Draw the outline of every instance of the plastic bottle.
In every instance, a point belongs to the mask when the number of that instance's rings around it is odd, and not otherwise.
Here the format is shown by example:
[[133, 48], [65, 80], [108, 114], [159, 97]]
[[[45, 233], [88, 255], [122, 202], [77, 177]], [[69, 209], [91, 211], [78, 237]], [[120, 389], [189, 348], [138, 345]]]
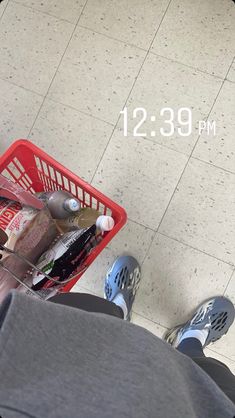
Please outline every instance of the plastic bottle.
[[77, 215], [66, 219], [57, 221], [58, 225], [61, 229], [64, 232], [75, 229], [80, 228], [85, 228], [89, 227], [94, 224], [96, 224], [98, 230], [103, 232], [106, 231], [110, 231], [114, 226], [114, 222], [113, 218], [109, 216], [101, 215], [97, 210], [90, 208], [82, 208]]
[[54, 219], [65, 219], [69, 217], [74, 213], [79, 212], [81, 206], [79, 200], [73, 197], [69, 192], [61, 190], [50, 192], [45, 192], [38, 194], [38, 197], [46, 203], [49, 209], [51, 214]]
[[112, 217], [104, 215], [102, 215], [98, 217], [96, 221], [96, 225], [97, 229], [101, 231], [102, 232], [108, 231], [112, 230], [115, 224], [114, 219]]

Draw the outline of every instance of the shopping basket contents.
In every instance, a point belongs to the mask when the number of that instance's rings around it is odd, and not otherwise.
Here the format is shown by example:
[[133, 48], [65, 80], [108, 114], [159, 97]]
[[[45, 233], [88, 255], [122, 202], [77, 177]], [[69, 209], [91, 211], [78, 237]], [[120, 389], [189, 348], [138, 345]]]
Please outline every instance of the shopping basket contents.
[[46, 203], [51, 214], [53, 218], [62, 219], [67, 218], [73, 214], [79, 211], [81, 207], [79, 200], [74, 198], [71, 193], [61, 190], [56, 191], [38, 193], [37, 195], [39, 199]]
[[[87, 256], [102, 238], [99, 230], [94, 222], [99, 214], [96, 210], [96, 215], [92, 212], [93, 216], [85, 216], [86, 209], [83, 209], [82, 219], [86, 221], [88, 228], [81, 228], [78, 221], [76, 225], [71, 216], [75, 211], [79, 219], [80, 202], [72, 196], [69, 192], [59, 191], [40, 193], [36, 194], [38, 198], [42, 199], [45, 205], [40, 211], [29, 206], [22, 206], [19, 202], [6, 199], [1, 197], [1, 189], [0, 192], [0, 224], [3, 232], [2, 235], [5, 246], [2, 246], [2, 257], [1, 266], [5, 267], [4, 290], [8, 290], [12, 285], [12, 271], [18, 278], [22, 279], [22, 283], [17, 290], [29, 293], [39, 291], [43, 289], [52, 289], [52, 295], [56, 294], [53, 287], [61, 283], [69, 279], [82, 264]], [[66, 221], [73, 226], [73, 231], [62, 234], [60, 229], [56, 230], [56, 220], [51, 219], [54, 224], [54, 233], [50, 235], [50, 240], [41, 242], [42, 235], [46, 233], [45, 229], [41, 223], [35, 222], [43, 212], [60, 219], [67, 217]], [[31, 262], [35, 261], [35, 266], [30, 265], [31, 268], [29, 272], [29, 264], [25, 260], [18, 256], [19, 252]], [[7, 281], [8, 283], [6, 289], [6, 274], [11, 276]], [[22, 237], [28, 237], [24, 240], [24, 244], [22, 247]], [[12, 186], [8, 179], [9, 187], [14, 188], [14, 183]], [[105, 216], [98, 216], [98, 218], [112, 218]], [[52, 239], [56, 237], [56, 241], [51, 245]], [[7, 257], [7, 262], [3, 263], [4, 257]], [[47, 299], [50, 295], [50, 291], [46, 293]], [[15, 199], [21, 200], [16, 194]], [[9, 253], [12, 257], [9, 261]], [[12, 250], [12, 252], [6, 251], [7, 249]], [[6, 296], [4, 291], [2, 297]], [[14, 286], [18, 285], [15, 281]], [[40, 231], [37, 229], [40, 225]]]
[[60, 229], [64, 232], [79, 228], [85, 228], [90, 226], [96, 224], [97, 228], [102, 232], [109, 231], [113, 229], [115, 223], [112, 217], [105, 215], [101, 215], [98, 211], [91, 208], [82, 208], [75, 216], [71, 216], [66, 219], [61, 220], [57, 220], [57, 224]]
[[11, 288], [16, 287], [18, 291], [26, 292], [44, 299], [54, 296], [58, 291], [69, 291], [87, 268], [123, 225], [126, 220], [126, 215], [123, 209], [54, 160], [41, 150], [28, 141], [20, 140], [13, 144], [0, 159], [0, 302]]
[[[32, 201], [30, 193], [24, 193], [23, 200], [18, 186], [14, 189], [15, 186], [8, 180], [4, 178], [5, 185], [8, 183], [11, 194], [16, 200], [14, 201], [1, 197], [5, 192], [0, 191], [0, 227], [7, 237], [5, 248], [11, 251], [4, 250], [0, 251], [1, 259], [0, 294], [0, 301], [4, 298], [10, 289], [17, 286], [17, 283], [10, 272], [13, 272], [19, 279], [23, 279], [28, 269], [28, 264], [26, 264], [24, 259], [15, 256], [15, 252], [20, 254], [32, 263], [36, 262], [38, 258], [47, 245], [51, 243], [57, 234], [57, 230], [56, 225], [46, 207], [39, 210], [25, 204], [29, 201], [32, 205]], [[2, 176], [0, 176], [0, 182], [3, 181]], [[13, 190], [16, 194], [12, 194]]]
[[[66, 233], [58, 239], [56, 243], [47, 250], [39, 259], [36, 265], [43, 273], [47, 273], [52, 279], [59, 281], [66, 280], [82, 263], [86, 256], [98, 241], [98, 236], [96, 239], [96, 226], [94, 225], [89, 228]], [[43, 274], [36, 271], [32, 275], [33, 290], [38, 290], [42, 288], [49, 288], [54, 285], [54, 281], [50, 280]]]

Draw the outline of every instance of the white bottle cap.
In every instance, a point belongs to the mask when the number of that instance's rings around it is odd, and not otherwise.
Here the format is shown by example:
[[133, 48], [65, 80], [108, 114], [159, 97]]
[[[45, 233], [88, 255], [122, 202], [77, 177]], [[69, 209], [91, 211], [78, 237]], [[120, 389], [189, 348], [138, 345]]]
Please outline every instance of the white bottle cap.
[[71, 198], [67, 199], [66, 198], [65, 204], [65, 208], [70, 211], [72, 212], [76, 212], [80, 210], [80, 203], [77, 199]]
[[114, 219], [112, 217], [104, 215], [102, 215], [97, 218], [96, 223], [97, 228], [101, 230], [103, 232], [112, 230], [115, 224]]

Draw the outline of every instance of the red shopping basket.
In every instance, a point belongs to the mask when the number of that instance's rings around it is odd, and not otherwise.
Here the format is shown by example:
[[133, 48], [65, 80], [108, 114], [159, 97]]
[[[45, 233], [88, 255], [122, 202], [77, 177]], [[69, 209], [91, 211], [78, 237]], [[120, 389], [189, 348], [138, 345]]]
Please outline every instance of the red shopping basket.
[[81, 269], [82, 272], [78, 274], [61, 289], [62, 292], [68, 292], [80, 278], [84, 272], [122, 227], [126, 221], [126, 214], [125, 210], [86, 182], [59, 163], [39, 148], [27, 140], [16, 140], [0, 158], [0, 173], [21, 186], [26, 190], [33, 193], [38, 192], [62, 189], [67, 191], [79, 199], [82, 207], [90, 207], [96, 209], [102, 214], [112, 216], [115, 222], [114, 228], [105, 234], [101, 242], [97, 245], [86, 259], [84, 265]]

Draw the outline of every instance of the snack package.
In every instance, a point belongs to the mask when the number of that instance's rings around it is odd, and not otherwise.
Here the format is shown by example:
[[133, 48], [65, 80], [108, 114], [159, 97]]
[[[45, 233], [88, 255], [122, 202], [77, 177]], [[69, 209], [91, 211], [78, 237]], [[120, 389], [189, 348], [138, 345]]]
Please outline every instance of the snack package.
[[[35, 263], [43, 252], [47, 249], [57, 234], [57, 230], [56, 225], [46, 207], [41, 210], [37, 210], [29, 206], [22, 206], [20, 203], [0, 198], [0, 228], [8, 235], [8, 239], [4, 246], [19, 253], [33, 263]], [[2, 264], [16, 275], [18, 278], [23, 279], [29, 267], [26, 263], [13, 254], [9, 254], [3, 250], [0, 250]], [[0, 304], [9, 290], [18, 286], [17, 282], [12, 275], [1, 267], [0, 270]]]
[[39, 210], [43, 208], [44, 207], [44, 203], [37, 198], [36, 196], [29, 192], [25, 190], [18, 184], [11, 181], [1, 174], [0, 175], [0, 196], [12, 201], [19, 202], [24, 206], [29, 206]]
[[[88, 253], [95, 244], [96, 225], [92, 225], [91, 227], [66, 233], [47, 251], [41, 256], [36, 266], [48, 275], [55, 280], [66, 280], [81, 264]], [[33, 274], [33, 283], [32, 290], [38, 290], [42, 288], [48, 288], [54, 285], [54, 281], [49, 279], [39, 272], [35, 271]]]

